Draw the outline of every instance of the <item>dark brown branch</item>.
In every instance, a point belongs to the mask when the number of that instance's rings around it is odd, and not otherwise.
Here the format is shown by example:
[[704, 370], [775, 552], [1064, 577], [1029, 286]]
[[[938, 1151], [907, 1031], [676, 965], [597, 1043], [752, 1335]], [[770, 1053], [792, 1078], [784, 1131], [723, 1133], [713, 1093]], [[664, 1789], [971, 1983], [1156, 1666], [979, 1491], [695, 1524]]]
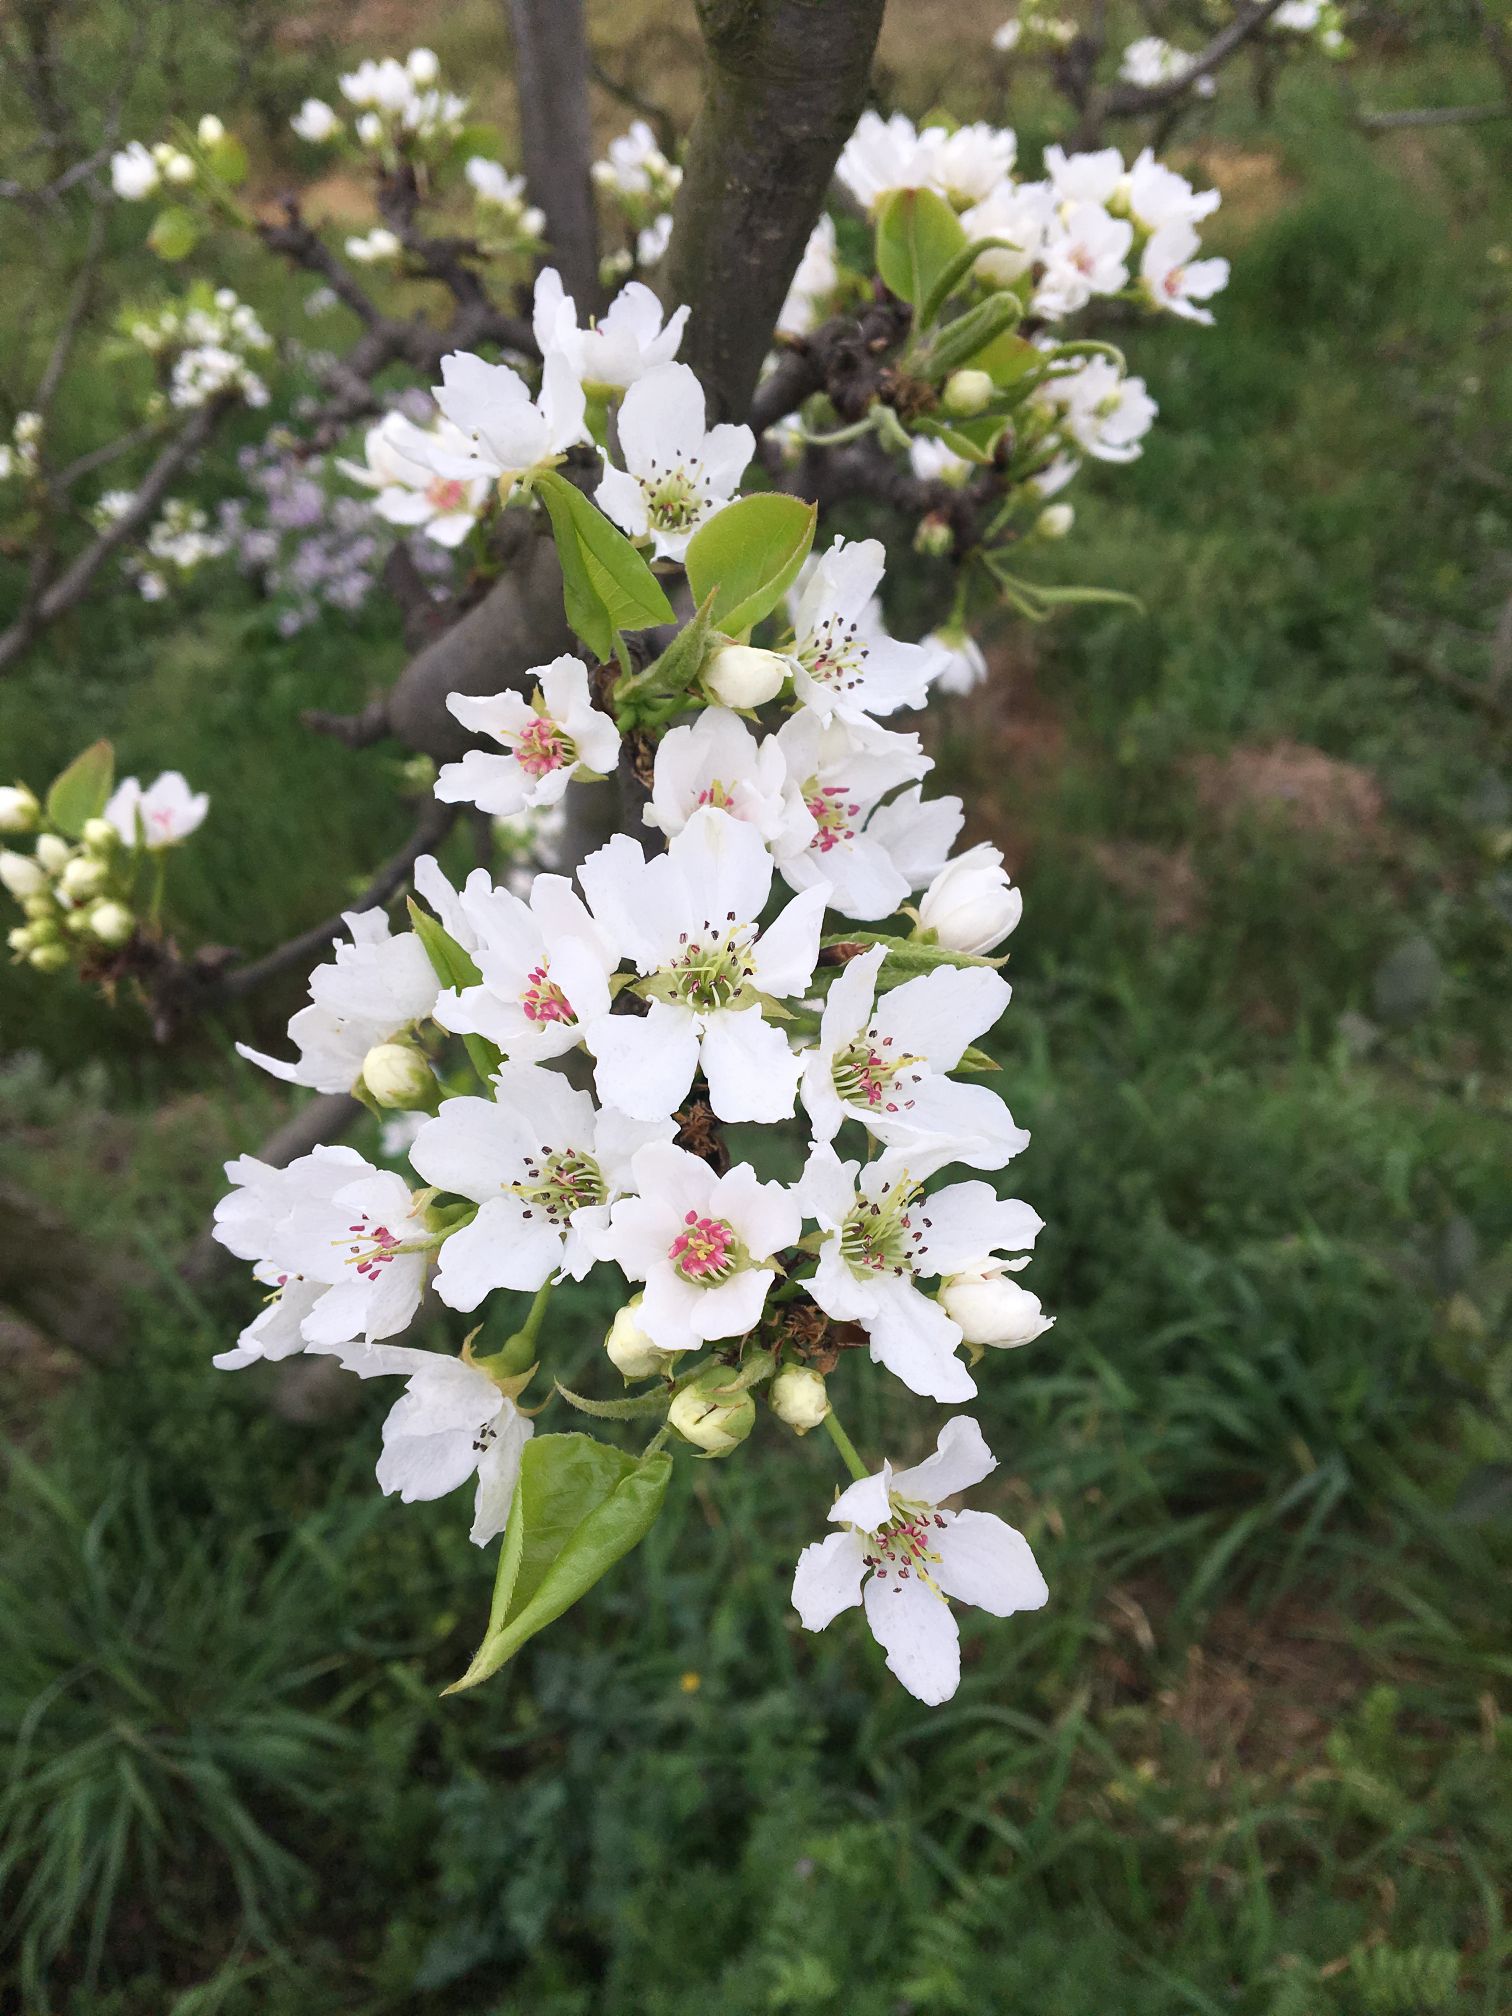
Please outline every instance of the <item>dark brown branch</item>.
[[597, 223], [591, 179], [592, 142], [588, 90], [588, 52], [583, 0], [507, 0], [513, 40], [524, 171], [532, 199], [545, 213], [552, 259], [583, 315], [599, 302]]
[[595, 57], [589, 56], [589, 74], [593, 82], [611, 96], [644, 119], [652, 127], [659, 149], [670, 159], [675, 155], [679, 136], [678, 122], [670, 108], [649, 98], [627, 79], [614, 76]]
[[1143, 86], [1128, 84], [1113, 87], [1103, 99], [1102, 110], [1105, 116], [1124, 117], [1160, 110], [1185, 96], [1197, 83], [1220, 68], [1276, 12], [1282, 0], [1258, 0], [1256, 4], [1242, 10], [1180, 71], [1158, 84]]
[[699, 0], [698, 11], [709, 61], [706, 95], [690, 139], [662, 290], [668, 302], [687, 302], [693, 310], [680, 355], [700, 376], [716, 418], [740, 418], [747, 414], [782, 302], [823, 201], [837, 158], [865, 103], [871, 61], [883, 12], [883, 0]]

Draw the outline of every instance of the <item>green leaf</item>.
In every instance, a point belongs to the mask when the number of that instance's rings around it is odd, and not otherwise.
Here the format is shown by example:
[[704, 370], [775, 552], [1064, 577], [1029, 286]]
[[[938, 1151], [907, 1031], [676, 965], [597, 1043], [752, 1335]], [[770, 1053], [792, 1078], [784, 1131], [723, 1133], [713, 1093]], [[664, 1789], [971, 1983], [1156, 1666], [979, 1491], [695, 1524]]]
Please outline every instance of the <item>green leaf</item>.
[[666, 699], [672, 701], [692, 688], [708, 655], [712, 624], [711, 615], [716, 591], [710, 590], [692, 619], [675, 636], [665, 652], [641, 673], [621, 678], [614, 687], [614, 708], [621, 727], [629, 726], [644, 709], [643, 703]]
[[978, 259], [991, 250], [1022, 251], [1023, 248], [1004, 238], [990, 237], [970, 242], [951, 260], [938, 276], [921, 306], [918, 318], [919, 327], [927, 327], [934, 321], [952, 293], [962, 286]]
[[229, 187], [235, 188], [245, 181], [249, 165], [246, 149], [234, 134], [228, 132], [206, 149], [207, 162], [213, 173]]
[[583, 493], [553, 471], [538, 474], [534, 486], [545, 503], [550, 516], [563, 575], [566, 618], [575, 632], [601, 662], [612, 654], [616, 633], [675, 620], [674, 612], [655, 576], [638, 550]]
[[599, 1401], [578, 1394], [556, 1380], [556, 1390], [570, 1406], [594, 1418], [613, 1419], [633, 1419], [666, 1412], [669, 1402], [668, 1389], [660, 1385], [653, 1390], [609, 1401]]
[[890, 291], [919, 308], [966, 245], [966, 231], [945, 199], [924, 188], [890, 191], [879, 208], [876, 231], [876, 265]]
[[975, 361], [981, 353], [1000, 337], [1016, 327], [1022, 316], [1022, 306], [1017, 296], [1010, 293], [998, 293], [972, 307], [938, 331], [917, 357], [916, 368], [930, 376], [943, 378]]
[[[458, 990], [479, 984], [482, 978], [480, 970], [467, 951], [411, 896], [406, 900], [410, 919], [435, 973], [444, 986]], [[479, 1035], [469, 1034], [463, 1036], [464, 1046], [479, 1078], [487, 1083], [502, 1064], [502, 1053], [492, 1041]]]
[[107, 740], [101, 739], [92, 744], [71, 761], [53, 782], [46, 795], [46, 810], [49, 821], [64, 837], [79, 839], [87, 821], [102, 814], [113, 789], [114, 769], [113, 745]]
[[492, 1607], [485, 1637], [468, 1670], [446, 1693], [472, 1688], [499, 1670], [527, 1641], [571, 1606], [646, 1535], [660, 1512], [672, 1468], [672, 1458], [663, 1450], [639, 1459], [580, 1433], [535, 1437], [524, 1446], [519, 1477], [503, 1539]]
[[732, 635], [744, 634], [779, 604], [812, 546], [818, 507], [801, 499], [777, 493], [762, 493], [738, 499], [723, 508], [698, 529], [689, 543], [685, 564], [691, 590], [701, 605], [713, 593], [712, 623]]
[[159, 212], [148, 234], [147, 245], [165, 262], [177, 262], [189, 255], [201, 237], [200, 221], [194, 212], [181, 205], [171, 205]]

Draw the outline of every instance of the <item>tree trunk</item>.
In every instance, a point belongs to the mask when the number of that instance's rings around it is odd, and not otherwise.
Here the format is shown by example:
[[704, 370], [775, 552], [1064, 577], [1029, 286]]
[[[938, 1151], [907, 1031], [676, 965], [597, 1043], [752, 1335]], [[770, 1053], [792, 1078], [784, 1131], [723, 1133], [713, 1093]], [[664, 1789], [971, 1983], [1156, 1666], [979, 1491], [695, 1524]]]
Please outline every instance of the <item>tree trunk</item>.
[[696, 0], [710, 67], [706, 95], [692, 132], [661, 291], [668, 304], [689, 303], [693, 311], [680, 353], [705, 385], [713, 417], [739, 420], [746, 415], [788, 286], [819, 213], [836, 161], [862, 110], [885, 0]]
[[524, 167], [531, 198], [545, 211], [551, 256], [582, 316], [594, 310], [599, 298], [597, 230], [591, 177], [592, 143], [588, 88], [588, 55], [583, 0], [508, 0], [514, 48]]

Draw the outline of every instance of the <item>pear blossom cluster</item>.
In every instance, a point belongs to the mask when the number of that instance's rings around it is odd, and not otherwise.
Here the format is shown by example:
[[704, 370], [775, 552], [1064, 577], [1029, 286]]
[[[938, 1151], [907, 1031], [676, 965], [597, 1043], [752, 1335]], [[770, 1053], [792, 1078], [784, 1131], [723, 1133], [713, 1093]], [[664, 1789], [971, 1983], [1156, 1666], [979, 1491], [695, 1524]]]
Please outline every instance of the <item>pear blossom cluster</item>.
[[592, 181], [626, 234], [627, 243], [602, 261], [604, 284], [610, 285], [635, 270], [656, 266], [670, 241], [672, 206], [682, 180], [682, 168], [665, 154], [648, 122], [637, 118], [626, 132], [611, 140], [603, 157], [592, 164]]
[[0, 482], [25, 481], [36, 476], [39, 465], [43, 424], [40, 414], [24, 410], [15, 417], [9, 441], [0, 441]]
[[417, 46], [403, 58], [366, 59], [338, 79], [339, 93], [347, 109], [346, 116], [322, 99], [307, 98], [289, 122], [296, 136], [313, 146], [325, 146], [345, 138], [349, 117], [352, 136], [359, 148], [388, 154], [423, 153], [454, 140], [464, 127], [469, 101], [442, 87], [440, 62], [433, 50]]
[[253, 308], [228, 287], [209, 288], [197, 282], [184, 298], [127, 310], [119, 320], [123, 338], [153, 359], [163, 384], [149, 403], [149, 410], [189, 411], [231, 392], [255, 409], [268, 405], [269, 391], [260, 368], [273, 349], [273, 339]]
[[1073, 41], [1078, 31], [1076, 22], [1056, 12], [1048, 0], [1022, 0], [1018, 10], [995, 30], [991, 38], [991, 46], [1000, 54], [1010, 55], [1020, 51], [1051, 50], [1064, 47]]
[[[1144, 88], [1166, 84], [1185, 77], [1193, 62], [1193, 54], [1157, 35], [1146, 35], [1135, 40], [1126, 46], [1121, 55], [1118, 74], [1122, 81]], [[1193, 95], [1210, 99], [1216, 92], [1216, 79], [1210, 74], [1204, 74], [1192, 80]]]

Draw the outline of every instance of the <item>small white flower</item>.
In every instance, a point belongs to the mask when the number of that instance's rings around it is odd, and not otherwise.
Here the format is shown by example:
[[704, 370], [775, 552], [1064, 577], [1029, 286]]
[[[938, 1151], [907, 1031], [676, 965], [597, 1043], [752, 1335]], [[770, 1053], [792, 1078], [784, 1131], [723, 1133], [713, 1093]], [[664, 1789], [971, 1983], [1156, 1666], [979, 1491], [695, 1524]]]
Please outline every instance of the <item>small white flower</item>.
[[467, 478], [483, 474], [508, 487], [535, 468], [554, 460], [572, 445], [587, 438], [584, 393], [567, 359], [557, 352], [544, 359], [540, 397], [533, 401], [524, 380], [508, 366], [489, 364], [469, 353], [451, 353], [442, 360], [443, 385], [432, 390], [438, 408], [473, 444], [467, 455], [454, 455], [437, 448], [431, 452], [432, 465], [441, 474]]
[[938, 1300], [969, 1345], [997, 1348], [1016, 1348], [1034, 1340], [1053, 1326], [1055, 1318], [1044, 1315], [1039, 1299], [1008, 1276], [1025, 1263], [984, 1260], [957, 1272], [942, 1281]]
[[1003, 866], [1002, 850], [984, 841], [948, 863], [923, 895], [919, 907], [920, 925], [935, 934], [938, 943], [958, 952], [978, 954], [990, 952], [1015, 929], [1022, 916], [1022, 893], [1012, 886]]
[[180, 772], [164, 772], [145, 789], [135, 777], [125, 778], [110, 797], [103, 814], [129, 846], [142, 845], [152, 852], [181, 843], [193, 834], [202, 823], [209, 809], [209, 799], [206, 793], [193, 793]]
[[113, 191], [118, 197], [127, 201], [140, 201], [153, 194], [159, 186], [160, 170], [152, 155], [141, 141], [132, 141], [127, 147], [112, 156], [110, 166]]
[[955, 1694], [960, 1676], [959, 1630], [947, 1599], [970, 1603], [998, 1617], [1040, 1608], [1049, 1599], [1047, 1586], [1024, 1536], [991, 1513], [940, 1510], [943, 1500], [983, 1480], [997, 1466], [976, 1421], [956, 1416], [941, 1431], [934, 1456], [901, 1472], [884, 1463], [882, 1471], [841, 1493], [828, 1517], [843, 1530], [802, 1550], [795, 1574], [792, 1600], [806, 1629], [822, 1630], [841, 1612], [863, 1602], [868, 1626], [886, 1654], [887, 1667], [917, 1699], [934, 1706]]
[[930, 654], [888, 635], [874, 599], [885, 568], [885, 550], [880, 541], [836, 539], [827, 551], [806, 563], [793, 616], [794, 641], [790, 651], [796, 697], [826, 724], [836, 718], [864, 727], [872, 725], [871, 717], [925, 704], [930, 674]]
[[655, 367], [632, 383], [619, 410], [618, 433], [624, 468], [607, 467], [595, 495], [600, 507], [633, 539], [652, 539], [656, 557], [683, 560], [693, 533], [731, 498], [754, 452], [754, 437], [749, 427], [721, 424], [706, 430], [705, 394], [697, 378], [685, 365], [670, 363]]
[[197, 137], [201, 145], [211, 148], [219, 145], [226, 138], [226, 128], [220, 118], [213, 114], [208, 113], [201, 116], [197, 126]]
[[788, 771], [779, 737], [757, 738], [739, 717], [724, 707], [702, 709], [692, 723], [672, 728], [657, 746], [651, 799], [643, 818], [670, 838], [680, 832], [701, 807], [712, 806], [750, 824], [775, 853], [805, 844], [813, 829], [809, 818], [788, 788]]
[[1043, 255], [1045, 245], [1056, 223], [1058, 198], [1054, 189], [1045, 181], [1016, 184], [1006, 180], [963, 214], [962, 223], [970, 240], [1002, 239], [1011, 250], [998, 245], [980, 255], [972, 272], [1000, 287], [1009, 287], [1030, 271]]
[[376, 491], [373, 508], [386, 522], [415, 529], [446, 549], [458, 546], [476, 524], [490, 493], [490, 481], [484, 474], [465, 479], [437, 474], [427, 458], [437, 452], [464, 459], [471, 449], [467, 438], [444, 417], [428, 430], [420, 427], [396, 410], [366, 432], [363, 465], [337, 458], [337, 467], [350, 478]]
[[816, 324], [822, 307], [834, 293], [839, 281], [839, 263], [834, 219], [826, 212], [821, 215], [808, 240], [776, 323], [778, 333], [797, 338], [807, 335]]
[[909, 461], [914, 475], [924, 481], [936, 481], [958, 488], [967, 482], [972, 472], [973, 465], [951, 448], [944, 440], [925, 435], [915, 435], [909, 442]]
[[534, 1291], [552, 1277], [582, 1279], [595, 1261], [588, 1236], [609, 1226], [609, 1205], [632, 1188], [631, 1158], [651, 1141], [672, 1139], [674, 1121], [643, 1122], [609, 1110], [597, 1112], [589, 1093], [573, 1088], [561, 1074], [530, 1063], [505, 1063], [495, 1076], [493, 1100], [465, 1096], [448, 1099], [418, 1135], [410, 1151], [411, 1164], [424, 1181], [478, 1204], [477, 1216], [444, 1239], [434, 1286], [441, 1299], [456, 1310], [471, 1311], [494, 1289]]
[[596, 923], [565, 876], [535, 875], [526, 900], [505, 889], [493, 888], [481, 873], [472, 877], [458, 901], [468, 938], [448, 922], [453, 936], [466, 943], [481, 973], [480, 984], [440, 993], [434, 1018], [449, 1031], [485, 1035], [510, 1058], [536, 1062], [562, 1055], [582, 1042], [585, 1028], [609, 1012], [609, 976], [620, 962], [617, 938]]
[[1229, 262], [1222, 258], [1194, 259], [1200, 240], [1192, 223], [1181, 220], [1162, 225], [1149, 239], [1141, 259], [1141, 281], [1151, 303], [1191, 321], [1211, 326], [1213, 314], [1197, 304], [1226, 287], [1230, 271]]
[[534, 1426], [480, 1364], [464, 1358], [397, 1345], [346, 1342], [312, 1345], [311, 1349], [331, 1355], [360, 1377], [405, 1376], [406, 1389], [385, 1420], [376, 1480], [386, 1495], [398, 1494], [402, 1502], [430, 1501], [449, 1494], [477, 1475], [470, 1540], [485, 1547], [506, 1527], [525, 1445]]
[[626, 133], [610, 141], [604, 159], [593, 164], [592, 177], [597, 186], [630, 196], [648, 196], [670, 185], [674, 189], [680, 177], [658, 145], [651, 127], [645, 120], [635, 120]]
[[297, 137], [315, 145], [326, 144], [342, 130], [342, 120], [327, 102], [312, 97], [305, 100], [297, 113], [291, 117], [290, 124]]
[[[1052, 379], [1040, 388], [1037, 398], [1060, 414], [1060, 422], [1076, 447], [1097, 460], [1123, 464], [1135, 460], [1141, 452], [1140, 444], [1159, 411], [1141, 378], [1122, 375], [1110, 359], [1094, 356], [1083, 361], [1076, 373]], [[1041, 495], [1046, 494], [1047, 470], [1036, 481]]]
[[412, 82], [422, 89], [433, 86], [439, 78], [440, 64], [435, 52], [425, 47], [417, 47], [409, 52], [405, 62], [405, 67]]
[[1013, 130], [996, 128], [985, 122], [973, 122], [948, 131], [942, 127], [927, 127], [919, 136], [919, 144], [930, 173], [930, 187], [960, 210], [982, 201], [1011, 174], [1018, 146]]
[[999, 53], [1010, 54], [1017, 50], [1023, 35], [1023, 25], [1017, 17], [1010, 17], [995, 30], [991, 38], [991, 47]]
[[647, 270], [656, 266], [665, 254], [670, 243], [673, 225], [672, 213], [667, 210], [638, 232], [636, 239], [635, 262], [640, 269]]
[[885, 843], [886, 825], [873, 832], [872, 815], [887, 793], [924, 775], [930, 766], [916, 736], [897, 735], [875, 728], [863, 734], [837, 718], [827, 726], [806, 708], [787, 721], [767, 748], [775, 746], [787, 769], [789, 799], [808, 814], [803, 830], [772, 839], [780, 873], [794, 890], [821, 889], [829, 906], [845, 917], [866, 921], [892, 916], [906, 899], [912, 886]]
[[543, 356], [557, 350], [565, 354], [581, 383], [623, 391], [658, 366], [670, 363], [676, 355], [690, 310], [682, 306], [663, 322], [663, 306], [649, 287], [633, 280], [620, 290], [601, 318], [580, 329], [573, 298], [566, 295], [556, 269], [546, 267], [537, 278], [534, 293], [533, 330]]
[[405, 68], [396, 58], [386, 57], [380, 60], [364, 59], [355, 71], [339, 77], [338, 82], [342, 95], [353, 105], [391, 113], [401, 112], [411, 103], [414, 93], [414, 82]]
[[1095, 296], [1116, 294], [1128, 281], [1127, 257], [1133, 240], [1133, 226], [1125, 219], [1112, 217], [1099, 203], [1081, 203], [1072, 207], [1059, 226], [1053, 227], [1044, 247], [1044, 268], [1033, 298], [1034, 311], [1049, 319], [1059, 319], [1084, 307]]
[[643, 978], [638, 990], [650, 1003], [648, 1013], [603, 1015], [587, 1032], [600, 1100], [643, 1119], [661, 1118], [681, 1104], [696, 1070], [703, 1069], [714, 1111], [724, 1120], [776, 1121], [791, 1114], [801, 1065], [780, 1027], [763, 1016], [763, 1000], [789, 1000], [808, 989], [816, 962], [824, 895], [815, 890], [795, 898], [765, 931], [757, 932], [772, 880], [773, 862], [755, 827], [711, 806], [696, 811], [662, 854], [647, 862], [639, 845], [621, 834], [587, 859], [579, 874], [596, 918], [619, 929], [626, 952]]
[[974, 690], [986, 680], [988, 672], [987, 661], [981, 647], [967, 631], [932, 632], [921, 641], [922, 647], [931, 651], [935, 668], [932, 683], [939, 691], [954, 696], [964, 695]]
[[398, 259], [403, 253], [403, 243], [395, 233], [384, 227], [375, 227], [364, 236], [353, 236], [346, 239], [344, 248], [348, 257], [359, 264], [378, 264]]
[[601, 1257], [617, 1262], [630, 1279], [646, 1283], [637, 1316], [639, 1328], [662, 1350], [685, 1351], [706, 1342], [746, 1334], [759, 1321], [768, 1292], [778, 1276], [772, 1257], [797, 1242], [803, 1224], [798, 1204], [780, 1184], [759, 1182], [746, 1163], [719, 1177], [707, 1163], [667, 1142], [642, 1148], [632, 1162], [637, 1194], [613, 1205], [609, 1230], [596, 1241]]
[[1068, 154], [1056, 143], [1045, 148], [1044, 167], [1058, 202], [1069, 207], [1083, 204], [1106, 205], [1112, 200], [1124, 176], [1124, 160], [1118, 148]]
[[873, 211], [884, 196], [896, 189], [932, 186], [931, 164], [917, 128], [903, 113], [895, 113], [885, 120], [871, 109], [864, 111], [839, 157], [835, 173], [843, 185], [866, 210]]
[[998, 1169], [1026, 1146], [1029, 1136], [1014, 1124], [1003, 1099], [985, 1086], [950, 1079], [966, 1048], [999, 1020], [1011, 996], [1009, 985], [992, 969], [941, 967], [876, 997], [876, 983], [886, 951], [879, 945], [849, 963], [832, 985], [824, 1009], [818, 1046], [807, 1054], [801, 1092], [818, 1141], [831, 1142], [845, 1118], [855, 1119], [886, 1144], [907, 1147], [916, 1157], [922, 1144], [947, 1143], [954, 1159], [980, 1169]]
[[1125, 183], [1125, 198], [1129, 212], [1144, 230], [1155, 232], [1165, 225], [1177, 222], [1197, 223], [1215, 211], [1221, 204], [1221, 191], [1197, 192], [1185, 178], [1156, 159], [1151, 149], [1145, 148], [1136, 159]]
[[500, 162], [486, 157], [473, 156], [465, 163], [464, 175], [478, 202], [512, 213], [518, 213], [525, 207], [526, 185], [524, 175], [511, 175]]
[[385, 132], [384, 123], [380, 115], [374, 111], [365, 111], [360, 114], [355, 123], [355, 130], [358, 140], [365, 146], [372, 148], [379, 146], [383, 142]]
[[532, 668], [526, 674], [538, 682], [531, 700], [514, 691], [482, 698], [454, 692], [447, 697], [448, 710], [468, 729], [490, 736], [505, 752], [468, 751], [461, 761], [441, 767], [434, 794], [445, 803], [470, 803], [495, 816], [509, 817], [524, 809], [559, 803], [573, 777], [612, 775], [618, 761], [620, 736], [612, 718], [593, 706], [586, 667], [574, 655], [564, 653], [546, 665]]

